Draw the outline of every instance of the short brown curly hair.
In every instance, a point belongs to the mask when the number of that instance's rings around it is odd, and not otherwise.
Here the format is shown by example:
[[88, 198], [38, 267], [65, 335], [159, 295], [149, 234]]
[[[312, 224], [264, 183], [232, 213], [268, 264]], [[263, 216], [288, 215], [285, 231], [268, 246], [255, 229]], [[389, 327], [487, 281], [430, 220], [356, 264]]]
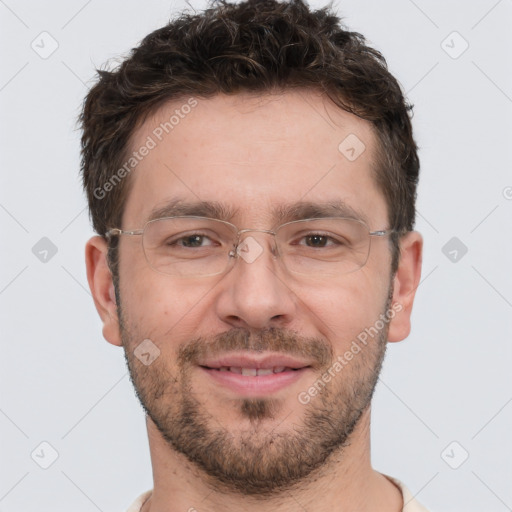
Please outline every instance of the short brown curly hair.
[[[99, 192], [126, 160], [133, 132], [147, 117], [169, 100], [193, 97], [209, 98], [217, 94], [258, 93], [296, 88], [309, 88], [322, 91], [339, 107], [370, 122], [377, 136], [378, 150], [378, 168], [375, 178], [387, 201], [390, 228], [403, 232], [414, 229], [415, 203], [419, 169], [419, 163], [410, 120], [412, 106], [407, 103], [397, 81], [390, 73], [382, 55], [367, 45], [363, 35], [346, 30], [329, 6], [313, 12], [303, 1], [249, 0], [234, 4], [221, 0], [212, 0], [207, 9], [199, 14], [183, 13], [146, 37], [114, 71], [98, 70], [99, 79], [86, 96], [79, 119], [83, 134], [81, 140], [81, 171], [94, 230], [103, 237], [109, 227], [121, 227], [122, 216], [131, 181], [125, 178], [100, 197]], [[115, 239], [110, 241], [109, 261], [117, 282], [117, 250]], [[396, 270], [399, 258], [398, 239], [392, 236], [393, 252], [392, 272]]]

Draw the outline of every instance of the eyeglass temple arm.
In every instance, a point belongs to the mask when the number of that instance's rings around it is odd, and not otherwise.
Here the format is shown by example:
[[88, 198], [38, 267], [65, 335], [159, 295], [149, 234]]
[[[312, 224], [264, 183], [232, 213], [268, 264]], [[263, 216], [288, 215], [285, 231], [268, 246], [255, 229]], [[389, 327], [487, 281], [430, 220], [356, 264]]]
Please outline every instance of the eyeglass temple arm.
[[136, 230], [124, 230], [117, 228], [111, 228], [106, 232], [105, 237], [109, 238], [113, 236], [126, 235], [140, 235], [144, 234], [142, 229]]
[[384, 230], [370, 231], [369, 234], [371, 236], [376, 236], [380, 237], [393, 234], [403, 234], [407, 231], [402, 231], [394, 229], [387, 229], [389, 230]]

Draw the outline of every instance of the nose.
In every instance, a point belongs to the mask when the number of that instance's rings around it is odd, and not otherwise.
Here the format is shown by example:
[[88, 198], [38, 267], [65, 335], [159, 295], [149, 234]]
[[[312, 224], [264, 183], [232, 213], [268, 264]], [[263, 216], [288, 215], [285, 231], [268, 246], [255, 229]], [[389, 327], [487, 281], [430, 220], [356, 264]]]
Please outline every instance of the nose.
[[239, 328], [254, 329], [260, 329], [274, 327], [284, 327], [290, 324], [294, 316], [297, 305], [297, 298], [287, 283], [285, 274], [282, 270], [277, 254], [274, 237], [263, 232], [256, 234], [245, 233], [237, 248], [234, 262], [218, 287], [218, 295], [216, 302], [216, 313], [223, 322]]

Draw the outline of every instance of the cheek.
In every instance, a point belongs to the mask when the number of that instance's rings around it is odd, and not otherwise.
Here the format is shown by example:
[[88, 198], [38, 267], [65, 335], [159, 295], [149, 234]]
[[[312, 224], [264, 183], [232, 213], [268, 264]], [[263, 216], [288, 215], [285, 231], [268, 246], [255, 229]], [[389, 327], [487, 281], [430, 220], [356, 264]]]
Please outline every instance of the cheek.
[[209, 297], [208, 291], [212, 288], [213, 284], [194, 282], [194, 280], [184, 280], [180, 281], [158, 273], [148, 267], [139, 269], [138, 273], [131, 273], [122, 285], [122, 301], [123, 311], [131, 326], [136, 327], [138, 334], [152, 339], [162, 350], [166, 351], [166, 347], [175, 347], [183, 342], [188, 341], [197, 334], [197, 329], [204, 314], [204, 306]]
[[343, 353], [355, 338], [367, 328], [373, 326], [384, 309], [388, 292], [388, 283], [377, 279], [364, 268], [357, 272], [339, 279], [337, 284], [327, 283], [311, 286], [295, 291], [302, 301], [304, 313], [313, 323], [317, 332], [330, 341], [336, 354]]

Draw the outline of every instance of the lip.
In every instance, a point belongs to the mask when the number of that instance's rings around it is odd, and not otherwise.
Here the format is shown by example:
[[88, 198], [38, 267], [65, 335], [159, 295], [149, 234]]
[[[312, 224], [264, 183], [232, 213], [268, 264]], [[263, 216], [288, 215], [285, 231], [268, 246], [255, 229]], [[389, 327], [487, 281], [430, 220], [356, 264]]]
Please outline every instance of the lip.
[[[200, 370], [216, 383], [237, 394], [252, 397], [262, 396], [274, 393], [298, 381], [307, 372], [312, 369], [310, 363], [290, 356], [279, 354], [250, 355], [246, 354], [230, 354], [210, 360], [201, 362], [199, 366]], [[219, 370], [226, 367], [259, 369], [280, 368], [286, 369], [278, 373], [273, 373], [266, 375], [244, 375], [227, 371]]]

